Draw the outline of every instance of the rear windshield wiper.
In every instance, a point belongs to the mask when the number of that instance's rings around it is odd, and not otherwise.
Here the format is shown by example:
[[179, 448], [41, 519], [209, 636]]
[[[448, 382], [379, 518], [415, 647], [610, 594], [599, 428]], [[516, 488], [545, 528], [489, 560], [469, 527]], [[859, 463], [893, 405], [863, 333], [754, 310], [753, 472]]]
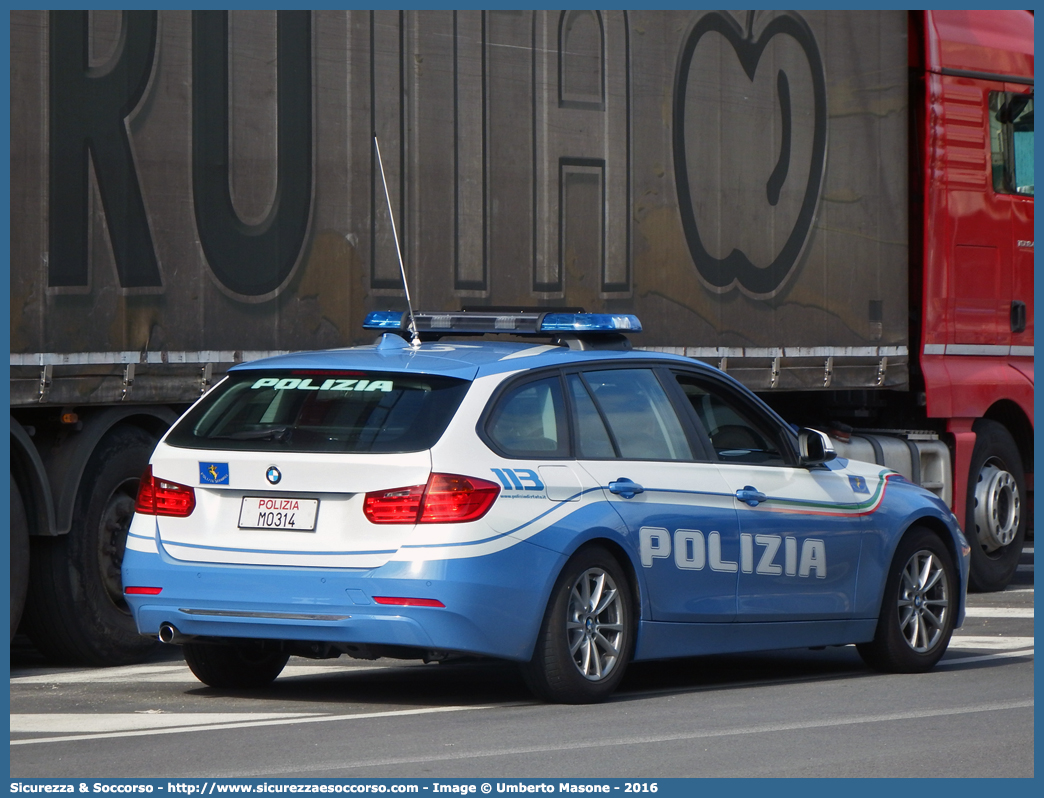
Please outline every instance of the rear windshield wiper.
[[271, 440], [279, 442], [283, 442], [288, 441], [294, 429], [289, 426], [279, 426], [258, 430], [246, 430], [237, 432], [227, 435], [212, 436], [211, 439], [232, 440]]

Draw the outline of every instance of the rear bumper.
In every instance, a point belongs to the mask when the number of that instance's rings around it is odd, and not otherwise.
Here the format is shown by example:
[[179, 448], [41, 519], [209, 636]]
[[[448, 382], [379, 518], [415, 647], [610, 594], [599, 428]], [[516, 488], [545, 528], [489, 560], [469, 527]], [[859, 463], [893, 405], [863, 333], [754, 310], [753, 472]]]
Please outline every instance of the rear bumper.
[[[123, 585], [163, 588], [159, 595], [126, 595], [140, 634], [156, 635], [162, 622], [172, 623], [183, 635], [352, 644], [362, 646], [401, 646], [484, 655], [522, 661], [530, 659], [552, 583], [565, 560], [562, 555], [523, 541], [503, 551], [482, 557], [422, 562], [393, 562], [371, 570], [219, 565], [174, 560], [162, 553], [127, 550], [123, 566]], [[374, 597], [433, 598], [445, 604], [442, 608], [375, 604]]]

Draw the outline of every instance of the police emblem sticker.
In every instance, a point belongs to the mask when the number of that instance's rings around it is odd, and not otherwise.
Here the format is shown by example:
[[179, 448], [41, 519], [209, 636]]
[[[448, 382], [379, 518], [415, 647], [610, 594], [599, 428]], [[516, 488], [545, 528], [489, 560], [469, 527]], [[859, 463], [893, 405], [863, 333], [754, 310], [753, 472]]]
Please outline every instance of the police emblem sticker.
[[852, 490], [856, 493], [869, 494], [870, 492], [865, 477], [851, 475], [848, 477]]
[[229, 467], [228, 463], [217, 463], [199, 462], [200, 484], [215, 485], [229, 485]]

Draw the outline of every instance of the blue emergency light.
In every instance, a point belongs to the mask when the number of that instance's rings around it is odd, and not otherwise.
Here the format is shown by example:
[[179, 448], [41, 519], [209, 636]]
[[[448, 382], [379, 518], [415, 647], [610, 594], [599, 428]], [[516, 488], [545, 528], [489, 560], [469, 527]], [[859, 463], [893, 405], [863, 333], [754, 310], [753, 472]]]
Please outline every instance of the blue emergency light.
[[[631, 333], [643, 331], [641, 323], [635, 315], [576, 312], [562, 312], [523, 309], [510, 311], [494, 310], [489, 311], [471, 310], [448, 312], [418, 312], [414, 314], [417, 331], [422, 337], [430, 338], [445, 335], [467, 335], [498, 334], [553, 336], [572, 333], [586, 335]], [[411, 316], [405, 311], [374, 311], [368, 314], [363, 324], [364, 329], [381, 331], [407, 333]]]
[[628, 314], [570, 313], [549, 313], [544, 316], [540, 326], [541, 332], [642, 332], [642, 324], [636, 316]]
[[368, 314], [365, 319], [363, 325], [363, 329], [374, 330], [394, 331], [403, 329], [403, 317], [409, 315], [405, 313], [396, 311], [373, 311]]

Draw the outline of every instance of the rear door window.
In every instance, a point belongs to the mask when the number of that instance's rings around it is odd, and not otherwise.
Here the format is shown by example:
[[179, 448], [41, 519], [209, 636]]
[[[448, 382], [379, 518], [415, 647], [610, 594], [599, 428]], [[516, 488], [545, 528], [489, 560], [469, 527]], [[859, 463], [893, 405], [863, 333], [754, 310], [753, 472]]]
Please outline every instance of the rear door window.
[[576, 432], [576, 456], [580, 459], [604, 459], [618, 457], [615, 448], [600, 413], [596, 407], [579, 375], [570, 373], [567, 377], [573, 417], [573, 425]]
[[262, 451], [403, 453], [429, 449], [442, 434], [471, 384], [467, 381], [432, 375], [374, 372], [285, 371], [273, 372], [234, 372], [201, 401], [171, 430], [165, 442], [175, 447]]

